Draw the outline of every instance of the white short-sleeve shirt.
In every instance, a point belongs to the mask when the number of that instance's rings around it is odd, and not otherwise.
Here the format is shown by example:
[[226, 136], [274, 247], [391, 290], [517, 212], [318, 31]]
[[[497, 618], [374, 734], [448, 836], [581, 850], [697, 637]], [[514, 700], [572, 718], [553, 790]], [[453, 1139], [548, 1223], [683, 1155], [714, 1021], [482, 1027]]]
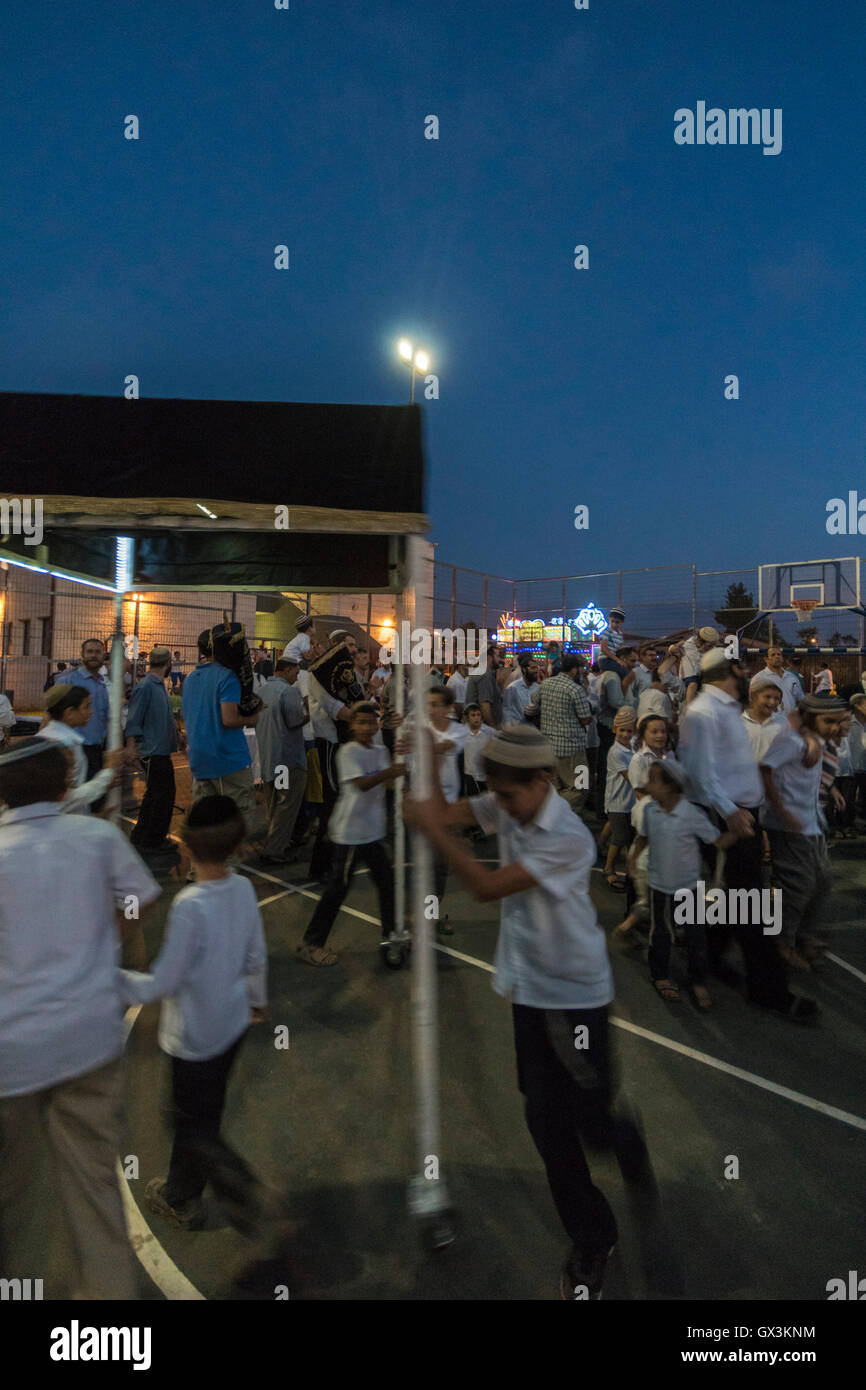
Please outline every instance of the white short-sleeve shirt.
[[493, 989], [515, 1003], [542, 1009], [573, 1009], [602, 1007], [613, 999], [613, 982], [604, 933], [598, 922], [590, 894], [590, 876], [598, 850], [590, 832], [553, 788], [531, 823], [521, 826], [499, 806], [492, 792], [470, 800], [477, 823], [489, 834], [498, 834], [501, 864], [521, 863], [539, 885], [501, 900], [501, 923], [494, 964]]
[[607, 759], [607, 774], [604, 805], [605, 814], [614, 813], [629, 813], [634, 803], [634, 790], [629, 781], [620, 774], [628, 772], [634, 755], [631, 748], [622, 745], [615, 741], [608, 750]]
[[700, 808], [682, 797], [672, 811], [666, 813], [656, 802], [649, 798], [644, 813], [644, 833], [648, 841], [648, 880], [651, 888], [670, 895], [683, 888], [693, 888], [700, 878], [701, 870], [699, 843], [713, 844], [721, 833]]
[[[783, 805], [800, 823], [799, 833], [808, 836], [818, 836], [824, 829], [819, 806], [819, 798], [822, 770], [822, 758], [809, 768], [803, 766], [802, 760], [807, 748], [804, 739], [790, 727], [781, 731], [761, 756], [761, 765], [770, 768]], [[766, 801], [761, 818], [768, 829], [783, 829], [770, 804]]]
[[355, 740], [340, 746], [336, 756], [336, 766], [339, 784], [339, 796], [329, 823], [329, 836], [335, 843], [350, 845], [365, 844], [384, 839], [386, 832], [386, 786], [384, 781], [364, 792], [353, 782], [357, 779], [372, 775], [388, 767], [391, 760], [387, 749], [381, 744], [366, 748]]

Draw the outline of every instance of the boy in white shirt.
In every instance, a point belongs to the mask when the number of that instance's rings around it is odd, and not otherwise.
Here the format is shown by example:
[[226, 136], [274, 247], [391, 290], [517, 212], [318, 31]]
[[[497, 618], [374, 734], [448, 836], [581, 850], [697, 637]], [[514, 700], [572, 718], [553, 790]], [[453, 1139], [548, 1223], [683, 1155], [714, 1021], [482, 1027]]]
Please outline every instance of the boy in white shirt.
[[[614, 987], [603, 934], [588, 889], [597, 850], [591, 833], [553, 788], [554, 750], [532, 727], [509, 726], [489, 741], [483, 762], [490, 792], [449, 806], [437, 791], [429, 802], [406, 802], [406, 821], [422, 831], [479, 900], [502, 903], [493, 988], [512, 1002], [520, 1090], [525, 1096], [527, 1125], [545, 1165], [553, 1199], [573, 1247], [560, 1277], [562, 1299], [599, 1299], [606, 1265], [617, 1236], [616, 1220], [603, 1194], [594, 1186], [581, 1143], [581, 1135], [598, 1147], [613, 1148], [625, 1180], [651, 1192], [655, 1186], [645, 1145], [635, 1122], [613, 1108], [617, 1087], [607, 1015]], [[474, 823], [499, 836], [501, 865], [491, 871], [450, 832]]]
[[378, 712], [374, 703], [361, 701], [352, 706], [349, 715], [350, 740], [339, 747], [335, 760], [340, 792], [329, 823], [329, 837], [332, 843], [331, 868], [325, 889], [296, 953], [305, 962], [315, 966], [334, 966], [339, 959], [325, 944], [337, 914], [347, 894], [359, 859], [368, 866], [379, 896], [383, 941], [389, 938], [395, 927], [392, 869], [386, 847], [386, 788], [406, 772], [404, 763], [392, 763], [387, 747], [374, 741], [379, 728]]
[[190, 853], [197, 880], [179, 893], [171, 905], [163, 945], [150, 973], [119, 971], [124, 1002], [142, 1004], [163, 998], [159, 1030], [159, 1045], [171, 1060], [174, 1139], [168, 1175], [150, 1180], [144, 1197], [151, 1210], [185, 1229], [199, 1229], [204, 1223], [203, 1192], [208, 1180], [245, 1234], [259, 1234], [264, 1213], [263, 1190], [239, 1156], [221, 1139], [220, 1128], [229, 1076], [250, 1023], [265, 1017], [267, 954], [255, 891], [250, 881], [229, 868], [227, 862], [245, 838], [244, 818], [230, 796], [200, 798], [190, 809], [180, 833]]
[[[686, 772], [679, 763], [672, 759], [655, 763], [649, 768], [647, 790], [651, 799], [644, 812], [644, 833], [634, 842], [629, 863], [636, 870], [638, 857], [645, 846], [649, 848], [648, 876], [651, 908], [651, 922], [648, 963], [653, 984], [662, 998], [676, 1003], [681, 996], [669, 974], [671, 948], [675, 938], [676, 911], [691, 906], [684, 924], [690, 986], [700, 1009], [710, 1008], [711, 999], [703, 982], [707, 965], [706, 935], [704, 925], [698, 922], [695, 907], [697, 885], [701, 875], [699, 841], [723, 850], [736, 841], [736, 836], [731, 830], [721, 834], [701, 809], [685, 799]], [[683, 898], [682, 890], [689, 890], [691, 903]]]
[[634, 802], [634, 792], [628, 780], [629, 767], [633, 757], [632, 742], [636, 723], [634, 710], [623, 706], [616, 714], [613, 721], [614, 741], [608, 751], [604, 811], [611, 828], [610, 842], [604, 871], [608, 885], [617, 891], [625, 891], [625, 883], [614, 871], [621, 847], [627, 849], [631, 839], [630, 813]]
[[484, 723], [481, 709], [478, 704], [471, 704], [465, 708], [464, 719], [467, 729], [464, 745], [464, 793], [466, 797], [482, 794], [487, 790], [482, 767], [484, 750], [496, 731]]
[[[670, 725], [667, 719], [652, 714], [639, 721], [636, 742], [637, 747], [628, 768], [628, 780], [634, 792], [635, 799], [630, 815], [633, 837], [645, 839], [644, 818], [649, 795], [647, 789], [649, 770], [654, 763], [676, 758], [670, 743]], [[626, 918], [615, 928], [614, 939], [632, 948], [640, 945], [632, 934], [633, 928], [647, 921], [650, 913], [648, 879], [648, 849], [645, 845], [629, 869], [627, 881]]]

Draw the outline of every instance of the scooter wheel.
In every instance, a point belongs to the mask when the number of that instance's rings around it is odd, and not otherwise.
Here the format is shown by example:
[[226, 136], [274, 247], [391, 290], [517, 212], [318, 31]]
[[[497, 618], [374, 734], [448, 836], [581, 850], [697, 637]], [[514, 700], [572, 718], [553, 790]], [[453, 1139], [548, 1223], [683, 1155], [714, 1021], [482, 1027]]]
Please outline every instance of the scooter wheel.
[[421, 1235], [422, 1243], [425, 1249], [431, 1252], [439, 1251], [451, 1245], [456, 1240], [456, 1222], [454, 1210], [448, 1208], [425, 1219], [422, 1226]]
[[389, 942], [384, 944], [381, 948], [384, 962], [389, 969], [396, 970], [401, 969], [407, 958], [408, 952], [406, 946]]

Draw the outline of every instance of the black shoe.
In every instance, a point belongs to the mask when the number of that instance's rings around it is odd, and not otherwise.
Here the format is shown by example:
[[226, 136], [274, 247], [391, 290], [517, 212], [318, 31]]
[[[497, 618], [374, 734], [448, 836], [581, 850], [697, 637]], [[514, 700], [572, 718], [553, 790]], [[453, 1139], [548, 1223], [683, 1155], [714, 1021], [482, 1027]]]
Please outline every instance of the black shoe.
[[750, 1002], [779, 1016], [793, 1022], [804, 1024], [815, 1022], [822, 1011], [816, 1001], [802, 996], [789, 994], [786, 1003], [780, 1006], [768, 1004], [753, 998]]
[[562, 1271], [560, 1282], [560, 1294], [563, 1301], [599, 1301], [602, 1296], [604, 1278], [608, 1261], [616, 1246], [612, 1245], [606, 1252], [602, 1251], [586, 1256], [574, 1250], [566, 1261]]

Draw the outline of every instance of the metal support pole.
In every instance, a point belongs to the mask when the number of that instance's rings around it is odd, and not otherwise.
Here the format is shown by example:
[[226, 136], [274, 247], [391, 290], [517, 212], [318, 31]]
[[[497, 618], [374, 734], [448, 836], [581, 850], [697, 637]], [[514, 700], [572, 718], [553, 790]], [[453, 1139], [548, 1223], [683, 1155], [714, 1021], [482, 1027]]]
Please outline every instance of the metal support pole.
[[56, 620], [57, 580], [52, 575], [50, 585], [49, 615], [48, 622], [48, 671], [45, 678], [49, 678], [54, 665], [54, 643]]
[[561, 614], [562, 629], [561, 634], [561, 648], [564, 655], [565, 647], [566, 601], [566, 582], [563, 576], [561, 588], [562, 609]]
[[483, 578], [483, 599], [482, 630], [487, 630], [488, 593], [488, 576], [485, 574]]
[[0, 693], [5, 692], [7, 673], [7, 642], [9, 597], [9, 569], [8, 564], [4, 570], [4, 583], [2, 612], [0, 612]]
[[[437, 1249], [454, 1241], [454, 1230], [446, 1186], [441, 1173], [439, 1102], [438, 1014], [437, 981], [432, 923], [426, 914], [433, 887], [432, 849], [425, 836], [414, 830], [412, 836], [412, 912], [413, 916], [412, 983], [413, 1052], [416, 1093], [416, 1170], [409, 1182], [409, 1202], [412, 1213], [423, 1221], [426, 1244]], [[413, 796], [425, 801], [431, 796], [432, 772], [426, 734], [427, 678], [423, 664], [411, 662], [410, 673], [415, 735], [413, 743]], [[408, 537], [410, 602], [413, 606], [413, 618], [417, 621], [421, 568], [421, 549], [419, 537]]]
[[372, 593], [368, 593], [366, 631], [367, 635], [368, 647], [371, 640], [372, 622], [371, 624], [372, 606]]
[[[123, 629], [123, 602], [133, 570], [134, 542], [131, 538], [116, 537], [116, 586], [114, 598], [115, 622], [111, 651], [108, 750], [112, 752], [119, 750], [123, 744], [122, 721], [122, 708], [124, 692], [123, 669], [124, 664]], [[121, 806], [121, 788], [119, 783], [109, 791], [107, 802], [111, 816], [116, 824], [120, 818]]]
[[696, 566], [692, 566], [693, 572], [692, 599], [692, 617], [691, 626], [693, 631], [696, 630], [697, 619], [696, 615], [697, 607], [697, 575]]

